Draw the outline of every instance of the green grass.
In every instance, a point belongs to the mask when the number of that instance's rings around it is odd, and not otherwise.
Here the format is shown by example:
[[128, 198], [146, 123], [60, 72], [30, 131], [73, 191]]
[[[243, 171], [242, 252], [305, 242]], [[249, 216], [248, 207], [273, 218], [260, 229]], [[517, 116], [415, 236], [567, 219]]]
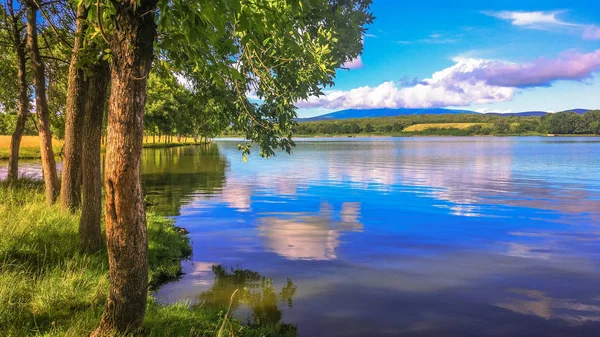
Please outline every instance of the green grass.
[[[14, 185], [0, 184], [0, 267], [0, 336], [86, 336], [98, 325], [109, 287], [106, 251], [95, 254], [84, 254], [79, 251], [77, 232], [79, 215], [62, 212], [58, 206], [46, 206], [39, 182], [23, 180]], [[187, 304], [161, 305], [149, 294], [148, 307], [144, 327], [147, 336], [217, 336], [219, 329], [225, 327], [223, 336], [283, 336], [276, 327], [266, 328], [244, 326], [232, 319], [224, 319], [226, 313]], [[148, 213], [148, 221], [150, 285], [156, 287], [163, 282], [178, 277], [181, 272], [181, 260], [191, 253], [189, 240], [169, 219]]]

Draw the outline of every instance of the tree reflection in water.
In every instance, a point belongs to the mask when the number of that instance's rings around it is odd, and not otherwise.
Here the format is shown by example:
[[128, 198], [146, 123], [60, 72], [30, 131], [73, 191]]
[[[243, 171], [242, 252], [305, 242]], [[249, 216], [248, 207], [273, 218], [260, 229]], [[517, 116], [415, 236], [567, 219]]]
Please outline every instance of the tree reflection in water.
[[227, 163], [216, 144], [200, 144], [196, 146], [190, 146], [169, 148], [145, 149], [142, 154], [141, 167], [143, 188], [147, 207], [157, 214], [167, 216], [178, 216], [182, 206], [191, 200], [193, 196], [199, 194], [210, 195], [221, 190], [225, 181], [225, 171]]
[[268, 327], [288, 336], [296, 336], [297, 327], [294, 325], [282, 323], [283, 313], [279, 305], [284, 304], [291, 308], [292, 300], [297, 288], [289, 277], [286, 283], [278, 293], [271, 279], [264, 277], [258, 273], [247, 269], [227, 269], [216, 264], [212, 268], [215, 278], [214, 283], [210, 290], [204, 292], [199, 295], [200, 305], [213, 309], [226, 312], [231, 304], [231, 311], [244, 308], [250, 309], [251, 313], [248, 318], [248, 325], [255, 327]]

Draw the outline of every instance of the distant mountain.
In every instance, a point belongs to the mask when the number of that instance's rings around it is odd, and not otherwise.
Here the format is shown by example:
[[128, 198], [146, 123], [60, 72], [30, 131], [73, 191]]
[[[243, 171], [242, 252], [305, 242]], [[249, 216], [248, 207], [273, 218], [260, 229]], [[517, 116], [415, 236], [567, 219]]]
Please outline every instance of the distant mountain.
[[573, 109], [569, 110], [562, 111], [564, 112], [575, 112], [579, 114], [584, 114], [589, 111], [593, 111], [590, 109]]
[[486, 113], [486, 115], [509, 116], [543, 116], [547, 114], [548, 114], [548, 112], [542, 111], [526, 111], [526, 112], [506, 113]]
[[[413, 115], [431, 115], [454, 114], [479, 114], [478, 112], [467, 110], [460, 110], [439, 108], [425, 109], [413, 109], [403, 108], [395, 109], [383, 108], [381, 109], [348, 109], [309, 118], [298, 118], [299, 122], [334, 120], [358, 118], [366, 118], [387, 117]], [[526, 112], [504, 113], [485, 113], [490, 115], [509, 116], [542, 116], [547, 114], [549, 112], [541, 111], [524, 111]], [[573, 109], [564, 111], [575, 112], [579, 114], [583, 114], [586, 112], [591, 110], [588, 109]]]
[[477, 112], [466, 110], [459, 110], [438, 108], [428, 109], [410, 109], [406, 108], [394, 109], [384, 108], [382, 109], [348, 109], [322, 115], [310, 118], [301, 118], [297, 120], [301, 122], [314, 121], [319, 121], [337, 119], [365, 118], [374, 117], [389, 117], [393, 116], [416, 115], [422, 114], [427, 115], [456, 114], [476, 114]]

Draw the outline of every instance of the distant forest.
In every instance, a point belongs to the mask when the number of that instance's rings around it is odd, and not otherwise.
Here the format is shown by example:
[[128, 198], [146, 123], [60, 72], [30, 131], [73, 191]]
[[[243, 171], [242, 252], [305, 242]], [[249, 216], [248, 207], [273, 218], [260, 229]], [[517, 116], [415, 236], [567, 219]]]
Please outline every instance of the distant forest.
[[[560, 112], [538, 117], [508, 116], [485, 114], [410, 115], [406, 116], [336, 120], [308, 122], [298, 123], [294, 130], [294, 135], [348, 135], [352, 134], [395, 135], [454, 135], [459, 136], [482, 135], [515, 135], [558, 134], [581, 135], [600, 134], [600, 109], [580, 114], [573, 112]], [[420, 124], [440, 124], [439, 127], [429, 125], [423, 130], [409, 128]], [[458, 128], [452, 125], [458, 123], [470, 123], [465, 127]]]
[[[538, 117], [507, 116], [486, 114], [411, 115], [405, 116], [350, 119], [307, 122], [299, 122], [294, 128], [294, 135], [303, 136], [334, 135], [447, 135], [460, 136], [483, 135], [544, 135], [549, 134], [572, 135], [600, 135], [600, 109], [580, 114], [573, 112], [560, 112]], [[0, 114], [0, 134], [10, 134], [14, 127], [16, 120], [16, 115]], [[171, 133], [175, 135], [188, 136], [196, 135], [188, 132], [181, 133], [176, 130], [178, 126], [173, 118], [173, 123], [164, 123], [164, 135]], [[26, 122], [25, 134], [35, 136], [38, 132], [33, 117]], [[62, 126], [64, 122], [60, 120], [53, 121], [52, 126], [55, 136], [62, 139]], [[224, 127], [219, 131], [214, 129], [212, 136], [216, 134], [242, 136], [237, 132]], [[156, 134], [156, 127], [150, 123], [146, 123], [146, 136]], [[410, 126], [428, 124], [425, 129], [411, 130]], [[460, 128], [452, 126], [457, 123], [470, 123]]]

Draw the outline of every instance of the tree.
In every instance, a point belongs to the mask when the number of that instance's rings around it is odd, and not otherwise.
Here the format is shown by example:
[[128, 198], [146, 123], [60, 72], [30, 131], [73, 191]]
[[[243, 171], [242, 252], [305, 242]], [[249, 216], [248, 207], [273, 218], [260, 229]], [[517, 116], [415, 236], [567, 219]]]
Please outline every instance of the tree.
[[[140, 161], [143, 137], [143, 120], [147, 81], [153, 58], [153, 48], [158, 29], [153, 18], [159, 13], [162, 55], [192, 79], [210, 80], [213, 84], [236, 92], [235, 105], [237, 109], [228, 116], [247, 137], [260, 145], [262, 155], [272, 155], [276, 147], [290, 151], [292, 145], [291, 132], [294, 122], [296, 101], [320, 94], [323, 86], [332, 84], [336, 68], [359, 55], [362, 49], [363, 26], [373, 19], [367, 11], [371, 0], [330, 1], [326, 0], [298, 1], [279, 0], [189, 1], [162, 1], [157, 12], [157, 0], [122, 1], [101, 2], [110, 8], [107, 25], [112, 31], [105, 35], [102, 21], [97, 22], [101, 33], [106, 36], [111, 54], [111, 90], [108, 120], [105, 184], [106, 194], [106, 228], [110, 275], [110, 289], [105, 311], [94, 335], [137, 330], [141, 326], [146, 308], [147, 284], [147, 240], [145, 214], [140, 181]], [[253, 87], [262, 103], [250, 103], [246, 96]], [[251, 146], [247, 144], [241, 147], [246, 154]]]
[[595, 111], [590, 111], [586, 112], [583, 116], [583, 124], [587, 126], [585, 133], [598, 134], [600, 134], [600, 110], [593, 110]]
[[[77, 12], [75, 33], [69, 69], [67, 94], [66, 99], [66, 114], [65, 135], [63, 149], [63, 155], [62, 178], [60, 196], [60, 204], [62, 208], [73, 211], [78, 208], [81, 202], [81, 182], [82, 160], [82, 136], [84, 120], [83, 104], [86, 93], [84, 89], [86, 87], [84, 69], [81, 67], [87, 22], [88, 9], [83, 3], [78, 6]], [[101, 103], [102, 108], [105, 105]]]
[[87, 96], [83, 103], [83, 113], [84, 117], [82, 143], [82, 208], [79, 229], [80, 244], [83, 250], [90, 252], [100, 251], [103, 242], [101, 228], [102, 212], [102, 188], [101, 165], [101, 156], [100, 152], [101, 146], [102, 129], [108, 85], [110, 75], [108, 62], [99, 59], [94, 65], [85, 83]]
[[494, 128], [496, 132], [500, 134], [504, 134], [509, 132], [511, 127], [510, 123], [509, 123], [504, 119], [498, 119], [494, 124]]
[[46, 202], [50, 204], [54, 203], [58, 194], [59, 187], [59, 183], [52, 144], [52, 134], [50, 128], [50, 121], [48, 103], [46, 93], [46, 84], [45, 69], [39, 49], [37, 27], [37, 13], [39, 8], [36, 2], [32, 0], [27, 0], [26, 6], [27, 14], [27, 42], [29, 50], [35, 92], [36, 104], [36, 110], [38, 117], [38, 127], [39, 131], [42, 168], [45, 186], [45, 190]]
[[112, 58], [110, 65], [111, 79], [107, 135], [105, 174], [106, 206], [106, 233], [110, 273], [110, 289], [104, 314], [94, 335], [102, 335], [107, 332], [123, 332], [137, 330], [142, 324], [146, 308], [148, 273], [148, 255], [146, 221], [140, 177], [140, 162], [143, 138], [143, 120], [147, 80], [153, 57], [153, 45], [157, 33], [154, 18], [157, 0], [142, 0], [114, 2], [115, 11], [113, 31], [107, 38]]
[[[15, 12], [13, 0], [6, 0], [2, 9], [4, 28], [7, 33], [7, 39], [10, 45], [14, 50], [16, 55], [17, 81], [16, 85], [18, 92], [18, 115], [11, 139], [7, 180], [16, 180], [18, 177], [18, 167], [20, 143], [24, 132], [29, 108], [28, 87], [26, 65], [26, 38], [22, 35], [25, 28], [22, 17], [23, 11]], [[7, 86], [6, 88], [12, 88], [15, 86]]]
[[145, 129], [154, 134], [165, 135], [169, 135], [175, 130], [175, 121], [180, 119], [180, 115], [184, 114], [187, 106], [182, 105], [180, 101], [183, 89], [172, 73], [167, 70], [155, 67], [148, 77], [148, 89], [145, 108], [144, 119]]
[[579, 114], [575, 112], [557, 112], [544, 117], [542, 121], [546, 127], [549, 133], [554, 134], [579, 134], [586, 133], [588, 128], [585, 123], [584, 118]]

